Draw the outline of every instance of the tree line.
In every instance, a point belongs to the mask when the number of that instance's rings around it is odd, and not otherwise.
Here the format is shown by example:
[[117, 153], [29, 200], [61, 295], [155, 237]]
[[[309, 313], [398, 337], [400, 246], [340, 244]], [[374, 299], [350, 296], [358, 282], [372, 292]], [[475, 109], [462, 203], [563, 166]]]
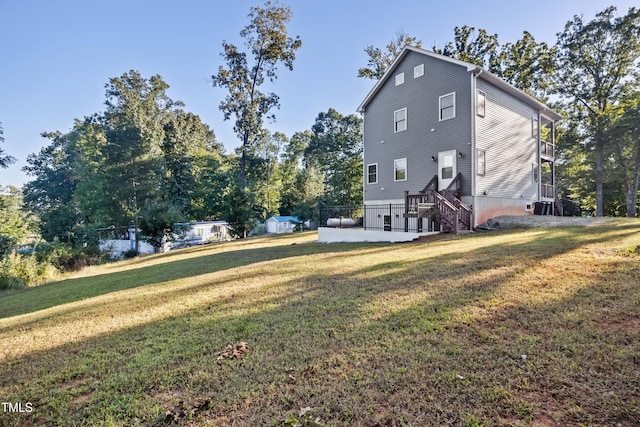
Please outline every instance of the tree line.
[[[262, 7], [251, 7], [248, 24], [240, 33], [246, 42], [243, 48], [224, 41], [221, 56], [224, 63], [211, 78], [213, 87], [228, 91], [219, 108], [226, 120], [234, 120], [234, 130], [241, 144], [233, 153], [225, 153], [213, 130], [180, 102], [167, 96], [168, 85], [159, 74], [146, 78], [133, 69], [105, 84], [105, 110], [76, 120], [70, 132], [43, 132], [50, 144], [28, 157], [24, 170], [32, 179], [21, 189], [7, 188], [0, 197], [0, 210], [5, 221], [0, 226], [0, 259], [4, 264], [21, 239], [34, 234], [84, 256], [95, 250], [97, 228], [115, 226], [135, 227], [154, 245], [173, 235], [175, 223], [215, 219], [227, 219], [237, 236], [246, 236], [256, 222], [277, 214], [314, 219], [320, 205], [359, 204], [362, 199], [362, 119], [356, 115], [344, 115], [333, 109], [318, 113], [313, 127], [288, 135], [267, 130], [264, 119], [274, 119], [273, 109], [280, 105], [277, 94], [263, 92], [264, 83], [276, 80], [280, 65], [292, 71], [296, 52], [303, 44], [299, 37], [289, 37], [286, 27], [293, 14], [289, 8], [269, 1]], [[526, 30], [519, 41], [500, 44], [497, 34], [467, 26], [455, 27], [453, 42], [431, 48], [435, 52], [477, 64], [564, 114], [557, 132], [556, 145], [558, 188], [562, 195], [597, 215], [636, 215], [640, 164], [640, 16], [636, 7], [617, 17], [616, 7], [608, 7], [588, 22], [575, 15], [557, 35], [556, 45], [540, 43]], [[420, 39], [401, 32], [384, 47], [366, 46], [368, 63], [357, 72], [359, 77], [379, 80], [405, 45], [422, 46]], [[0, 149], [0, 167], [6, 167], [16, 160]], [[0, 123], [0, 143], [4, 141]]]
[[[557, 128], [556, 147], [558, 190], [561, 197], [575, 201], [580, 208], [597, 216], [621, 216], [636, 217], [638, 210], [638, 188], [640, 172], [640, 11], [633, 6], [623, 15], [618, 15], [615, 7], [611, 6], [598, 13], [589, 22], [577, 15], [567, 22], [563, 30], [558, 33], [555, 45], [536, 41], [533, 35], [525, 30], [520, 40], [499, 44], [498, 35], [481, 29], [465, 26], [455, 28], [453, 41], [443, 46], [432, 46], [434, 52], [478, 65], [541, 101], [547, 103], [564, 116]], [[415, 37], [401, 32], [384, 49], [369, 45], [365, 50], [369, 58], [368, 64], [359, 70], [358, 76], [379, 80], [406, 44], [422, 48], [422, 42]]]

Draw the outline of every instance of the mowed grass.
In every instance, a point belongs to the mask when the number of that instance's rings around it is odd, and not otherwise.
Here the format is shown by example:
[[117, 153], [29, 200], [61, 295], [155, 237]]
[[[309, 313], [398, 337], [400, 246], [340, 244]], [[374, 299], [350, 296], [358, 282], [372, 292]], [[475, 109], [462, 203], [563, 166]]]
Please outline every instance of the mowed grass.
[[[640, 222], [619, 220], [590, 227], [548, 228], [437, 236], [427, 241], [404, 244], [318, 244], [314, 233], [253, 239], [171, 252], [86, 270], [63, 281], [21, 291], [0, 294], [0, 401], [31, 403], [33, 412], [14, 413], [0, 410], [0, 425], [145, 425], [280, 426], [303, 408], [312, 408], [307, 416], [329, 426], [502, 426], [638, 426], [640, 419]], [[245, 341], [252, 349], [243, 359], [217, 359], [224, 346]]]

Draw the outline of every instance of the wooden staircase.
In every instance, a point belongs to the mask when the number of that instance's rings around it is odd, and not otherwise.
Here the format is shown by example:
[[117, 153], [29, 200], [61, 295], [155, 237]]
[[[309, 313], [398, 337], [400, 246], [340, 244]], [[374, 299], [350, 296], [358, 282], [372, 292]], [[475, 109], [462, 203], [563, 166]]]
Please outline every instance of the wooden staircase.
[[424, 189], [417, 194], [412, 195], [405, 193], [406, 212], [416, 212], [418, 217], [427, 216], [434, 216], [439, 217], [439, 221], [444, 231], [450, 232], [456, 234], [473, 230], [473, 213], [471, 208], [458, 199], [462, 181], [462, 175], [458, 174], [447, 188], [441, 191], [437, 191], [438, 185], [438, 176], [434, 176]]

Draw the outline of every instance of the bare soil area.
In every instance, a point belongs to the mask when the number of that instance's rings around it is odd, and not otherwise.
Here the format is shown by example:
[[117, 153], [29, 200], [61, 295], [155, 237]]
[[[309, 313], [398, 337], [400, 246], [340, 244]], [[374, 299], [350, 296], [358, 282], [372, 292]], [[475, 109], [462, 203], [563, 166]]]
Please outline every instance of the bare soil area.
[[525, 216], [500, 216], [487, 221], [486, 225], [490, 228], [514, 228], [568, 226], [593, 226], [602, 224], [611, 220], [610, 218], [596, 217], [563, 217], [547, 215], [529, 215]]

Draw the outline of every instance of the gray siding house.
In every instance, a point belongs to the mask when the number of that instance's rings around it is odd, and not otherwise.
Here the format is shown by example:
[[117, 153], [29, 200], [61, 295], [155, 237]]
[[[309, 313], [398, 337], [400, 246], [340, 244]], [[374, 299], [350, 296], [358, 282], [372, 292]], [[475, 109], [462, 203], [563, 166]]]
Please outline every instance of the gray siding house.
[[543, 104], [480, 67], [418, 48], [406, 47], [358, 108], [364, 118], [364, 206], [404, 205], [402, 214], [375, 215], [375, 209], [368, 209], [364, 219], [365, 227], [384, 217], [384, 228], [390, 230], [426, 229], [435, 221], [444, 228], [455, 232], [473, 228], [491, 218], [501, 215], [532, 215], [535, 208], [551, 206], [555, 203], [554, 150], [554, 122], [562, 117]]

